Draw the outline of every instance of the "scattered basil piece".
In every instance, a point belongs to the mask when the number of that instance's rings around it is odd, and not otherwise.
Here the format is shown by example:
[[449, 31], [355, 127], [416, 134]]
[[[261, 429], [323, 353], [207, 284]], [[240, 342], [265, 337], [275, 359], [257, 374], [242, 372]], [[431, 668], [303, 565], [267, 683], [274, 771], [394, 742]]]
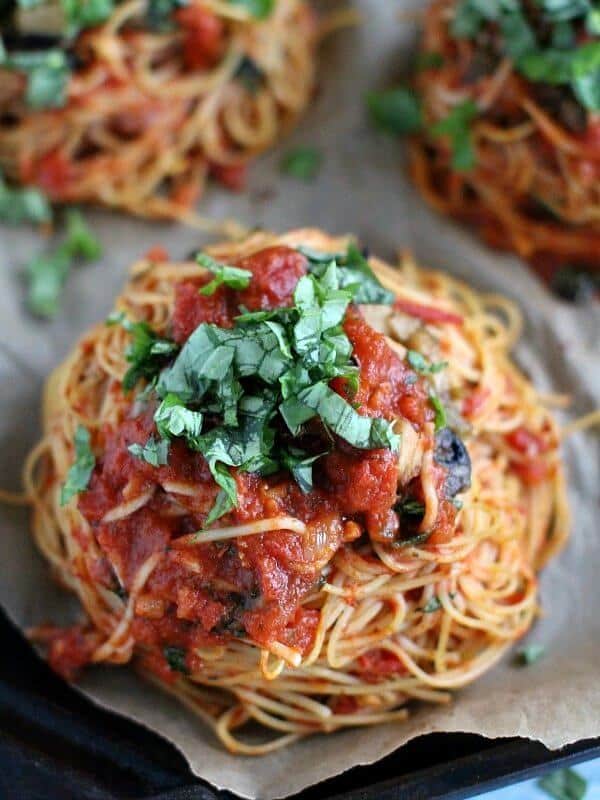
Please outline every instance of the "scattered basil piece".
[[397, 88], [370, 92], [367, 96], [367, 105], [371, 119], [375, 126], [384, 132], [399, 136], [411, 134], [420, 130], [423, 123], [420, 99], [416, 93], [407, 88]]
[[65, 245], [68, 252], [73, 258], [81, 258], [85, 260], [97, 260], [102, 254], [102, 247], [99, 241], [89, 228], [82, 214], [77, 209], [71, 209], [67, 211], [66, 220], [66, 234]]
[[442, 605], [441, 601], [438, 596], [433, 596], [435, 597], [430, 598], [426, 604], [420, 610], [424, 613], [432, 613], [437, 611], [441, 609]]
[[196, 257], [197, 263], [214, 274], [215, 278], [199, 290], [199, 294], [207, 296], [212, 295], [220, 286], [224, 285], [235, 290], [242, 290], [248, 287], [252, 276], [250, 271], [242, 269], [219, 262], [204, 253], [199, 253]]
[[190, 674], [186, 664], [186, 652], [182, 648], [171, 646], [166, 646], [163, 650], [163, 654], [171, 670], [179, 672], [185, 675]]
[[575, 771], [569, 768], [565, 768], [553, 772], [541, 778], [538, 782], [538, 787], [548, 795], [556, 800], [584, 800], [587, 790], [587, 781]]
[[437, 395], [432, 392], [429, 396], [429, 399], [435, 411], [435, 431], [437, 431], [447, 427], [447, 420], [445, 408]]
[[66, 101], [67, 85], [70, 77], [70, 73], [64, 51], [55, 49], [36, 51], [7, 52], [1, 48], [0, 53], [0, 66], [24, 73], [28, 79], [25, 92], [25, 101], [32, 109], [57, 108], [63, 106]]
[[307, 182], [316, 178], [320, 170], [322, 163], [322, 155], [315, 147], [307, 146], [301, 146], [289, 151], [283, 158], [281, 162], [281, 171], [290, 176]]
[[29, 309], [38, 316], [51, 319], [58, 312], [61, 293], [75, 260], [79, 258], [86, 260], [96, 259], [101, 253], [101, 245], [92, 234], [78, 211], [69, 210], [66, 220], [67, 228], [65, 238], [55, 251], [34, 257], [26, 266], [26, 277], [28, 285], [28, 294], [27, 301]]
[[316, 461], [327, 453], [325, 452], [310, 456], [294, 448], [287, 452], [282, 453], [282, 462], [287, 469], [291, 472], [296, 482], [304, 494], [307, 494], [313, 490], [313, 466]]
[[398, 504], [395, 508], [402, 514], [405, 514], [411, 516], [423, 516], [425, 509], [424, 503], [413, 499], [407, 499]]
[[126, 360], [131, 364], [124, 377], [122, 385], [125, 392], [131, 391], [142, 377], [151, 382], [165, 365], [165, 360], [176, 353], [179, 348], [174, 342], [159, 337], [146, 322], [132, 322], [121, 312], [116, 312], [108, 316], [106, 325], [120, 324], [127, 332], [131, 334], [132, 340], [125, 353]]
[[471, 100], [466, 100], [453, 108], [445, 118], [432, 125], [429, 130], [436, 137], [447, 137], [450, 143], [452, 154], [451, 162], [454, 169], [458, 171], [468, 171], [475, 166], [475, 154], [472, 143], [470, 129], [470, 124], [476, 117], [478, 113], [477, 105]]
[[69, 36], [76, 36], [81, 30], [98, 25], [107, 20], [114, 10], [114, 4], [113, 0], [60, 0], [63, 11], [68, 25], [66, 33]]
[[175, 28], [175, 23], [173, 17], [174, 12], [178, 9], [186, 6], [189, 0], [148, 0], [147, 8], [145, 17], [148, 24], [151, 29], [158, 32], [167, 32]]
[[230, 4], [242, 7], [252, 16], [257, 19], [264, 19], [270, 16], [275, 6], [275, 0], [227, 0]]
[[238, 81], [252, 94], [256, 93], [263, 85], [265, 81], [265, 77], [264, 73], [256, 63], [256, 62], [246, 55], [244, 55], [241, 60], [234, 74], [234, 79]]
[[527, 645], [518, 651], [517, 656], [519, 665], [530, 665], [536, 662], [545, 653], [545, 647], [542, 645], [533, 643], [528, 645]]
[[440, 372], [448, 366], [448, 362], [438, 362], [432, 363], [427, 361], [422, 354], [414, 350], [408, 350], [407, 355], [407, 359], [411, 367], [420, 374], [434, 374]]
[[65, 482], [61, 489], [60, 503], [62, 507], [67, 503], [76, 495], [86, 490], [95, 465], [95, 457], [90, 445], [91, 438], [88, 430], [84, 426], [79, 425], [76, 430], [74, 438], [75, 454], [75, 459], [68, 471]]
[[49, 201], [41, 191], [32, 187], [10, 187], [0, 174], [0, 221], [12, 224], [19, 224], [23, 222], [28, 222], [39, 224], [50, 222], [52, 218], [52, 210]]
[[418, 54], [416, 60], [415, 65], [417, 70], [435, 69], [444, 65], [444, 57], [440, 52], [432, 51], [423, 51]]
[[425, 531], [425, 532], [417, 534], [406, 539], [400, 540], [393, 542], [392, 547], [400, 549], [411, 546], [417, 546], [426, 543], [431, 535], [431, 531]]
[[346, 253], [332, 255], [320, 253], [303, 247], [296, 248], [309, 260], [308, 268], [310, 273], [320, 278], [324, 275], [332, 259], [337, 263], [337, 275], [340, 288], [352, 290], [353, 294], [353, 302], [360, 304], [385, 304], [390, 305], [394, 302], [395, 296], [392, 292], [384, 288], [370, 266], [367, 260], [355, 244], [350, 243], [347, 248]]
[[156, 467], [168, 464], [168, 457], [169, 445], [168, 440], [164, 439], [157, 440], [151, 436], [144, 445], [135, 443], [128, 446], [128, 451], [137, 458], [145, 461], [151, 465]]
[[184, 406], [177, 395], [168, 393], [155, 413], [154, 419], [159, 433], [165, 439], [173, 437], [184, 436], [191, 443], [195, 442], [201, 434], [203, 421], [203, 413], [188, 409]]

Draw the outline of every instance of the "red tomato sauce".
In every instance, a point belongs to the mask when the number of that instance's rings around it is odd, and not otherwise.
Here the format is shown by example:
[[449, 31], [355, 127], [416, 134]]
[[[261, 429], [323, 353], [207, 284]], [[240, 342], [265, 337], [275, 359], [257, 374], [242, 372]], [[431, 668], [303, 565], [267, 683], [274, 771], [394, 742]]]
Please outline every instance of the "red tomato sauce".
[[[140, 567], [156, 552], [162, 556], [136, 600], [132, 632], [136, 642], [145, 647], [145, 663], [156, 672], [170, 671], [163, 655], [165, 648], [181, 648], [187, 670], [203, 666], [193, 650], [240, 636], [266, 646], [278, 642], [305, 654], [311, 647], [319, 618], [317, 611], [301, 607], [302, 599], [318, 588], [323, 567], [363, 530], [379, 539], [394, 539], [400, 523], [393, 508], [397, 498], [397, 454], [387, 449], [361, 451], [340, 440], [315, 466], [313, 491], [304, 495], [288, 472], [266, 477], [234, 471], [239, 505], [222, 519], [219, 526], [239, 525], [277, 516], [292, 516], [306, 523], [305, 533], [281, 530], [196, 545], [177, 546], [177, 539], [201, 529], [219, 491], [204, 458], [178, 439], [171, 442], [168, 464], [155, 467], [129, 453], [130, 444], [144, 444], [156, 431], [153, 419], [155, 407], [151, 402], [146, 409], [116, 425], [106, 425], [96, 434], [95, 451], [100, 453], [88, 489], [80, 495], [79, 506], [105, 559], [100, 563], [90, 547], [83, 553], [89, 575], [123, 597], [130, 594]], [[249, 287], [241, 292], [222, 287], [208, 297], [197, 291], [208, 279], [177, 284], [170, 335], [182, 344], [202, 321], [230, 327], [241, 306], [251, 310], [289, 306], [299, 277], [306, 273], [306, 258], [288, 247], [274, 246], [233, 263], [253, 273]], [[391, 419], [403, 415], [419, 431], [433, 416], [424, 382], [387, 345], [385, 337], [371, 329], [356, 308], [349, 308], [344, 325], [359, 368], [359, 390], [353, 399], [360, 414]], [[387, 653], [365, 656], [364, 672], [388, 674], [401, 670]], [[83, 646], [79, 639], [78, 651], [64, 660], [64, 671], [73, 674]], [[116, 519], [114, 510], [141, 497], [143, 502]], [[439, 524], [451, 532], [450, 518], [445, 521], [443, 500]], [[342, 381], [332, 386], [343, 395], [348, 391]], [[446, 474], [440, 466], [440, 488]], [[419, 478], [413, 481], [418, 496]]]

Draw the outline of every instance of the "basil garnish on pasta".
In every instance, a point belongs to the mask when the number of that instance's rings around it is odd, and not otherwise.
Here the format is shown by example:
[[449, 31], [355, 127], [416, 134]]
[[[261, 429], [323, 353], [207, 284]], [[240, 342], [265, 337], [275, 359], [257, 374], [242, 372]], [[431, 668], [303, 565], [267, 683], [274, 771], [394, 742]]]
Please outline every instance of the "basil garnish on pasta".
[[[153, 416], [159, 434], [163, 439], [184, 438], [188, 447], [203, 454], [221, 491], [208, 523], [235, 507], [238, 493], [230, 468], [267, 475], [283, 468], [290, 470], [303, 492], [312, 487], [312, 467], [319, 457], [293, 447], [282, 447], [278, 441], [283, 426], [291, 437], [300, 437], [307, 423], [315, 419], [329, 433], [360, 449], [399, 448], [399, 439], [386, 419], [361, 416], [348, 400], [328, 386], [333, 378], [343, 379], [350, 395], [357, 389], [358, 367], [352, 360], [352, 346], [341, 326], [349, 303], [361, 296], [369, 301], [391, 301], [391, 294], [380, 285], [361, 253], [353, 245], [340, 258], [314, 254], [309, 258], [311, 273], [300, 278], [295, 289], [292, 307], [239, 314], [232, 328], [222, 328], [210, 323], [201, 323], [184, 344], [174, 361], [161, 372], [155, 388], [161, 402]], [[122, 384], [125, 390], [131, 389], [140, 378], [152, 379], [164, 358], [175, 354], [176, 345], [155, 335], [146, 323], [130, 323], [122, 316], [115, 318], [134, 336], [126, 357], [132, 364]], [[220, 263], [201, 253], [196, 260], [215, 274], [215, 280], [203, 288], [216, 283], [243, 290], [248, 284], [252, 273]], [[158, 460], [155, 443], [135, 447], [135, 456]]]
[[66, 480], [61, 489], [60, 502], [62, 506], [68, 503], [73, 497], [86, 489], [89, 483], [95, 464], [95, 457], [90, 444], [91, 437], [89, 432], [84, 426], [79, 425], [76, 430], [74, 438], [75, 455], [75, 459], [67, 474]]

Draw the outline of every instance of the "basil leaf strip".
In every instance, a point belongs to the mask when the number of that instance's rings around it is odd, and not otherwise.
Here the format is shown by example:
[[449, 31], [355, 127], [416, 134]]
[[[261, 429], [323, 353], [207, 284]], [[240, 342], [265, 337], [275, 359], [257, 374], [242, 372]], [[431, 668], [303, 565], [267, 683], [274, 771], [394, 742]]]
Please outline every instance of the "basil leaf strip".
[[76, 430], [74, 438], [75, 454], [75, 459], [68, 471], [65, 482], [61, 488], [60, 503], [62, 507], [71, 500], [77, 494], [86, 490], [95, 465], [95, 457], [90, 445], [91, 436], [88, 430], [84, 426], [79, 425]]

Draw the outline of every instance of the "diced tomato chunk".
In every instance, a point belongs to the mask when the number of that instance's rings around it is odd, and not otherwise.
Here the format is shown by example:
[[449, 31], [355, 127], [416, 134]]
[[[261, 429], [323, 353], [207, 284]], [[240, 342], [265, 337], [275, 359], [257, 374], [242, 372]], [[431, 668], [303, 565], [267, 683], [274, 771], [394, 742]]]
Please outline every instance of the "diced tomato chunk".
[[408, 300], [398, 298], [394, 304], [394, 308], [408, 315], [421, 319], [426, 322], [431, 323], [447, 323], [457, 325], [462, 325], [464, 321], [462, 316], [446, 310], [424, 305]]
[[241, 191], [245, 188], [247, 173], [247, 164], [219, 164], [212, 162], [209, 167], [209, 174], [220, 183], [227, 188], [233, 191]]
[[224, 25], [220, 18], [200, 3], [195, 2], [175, 11], [175, 18], [183, 30], [183, 58], [187, 68], [203, 70], [211, 68], [218, 62], [222, 55], [224, 46]]

